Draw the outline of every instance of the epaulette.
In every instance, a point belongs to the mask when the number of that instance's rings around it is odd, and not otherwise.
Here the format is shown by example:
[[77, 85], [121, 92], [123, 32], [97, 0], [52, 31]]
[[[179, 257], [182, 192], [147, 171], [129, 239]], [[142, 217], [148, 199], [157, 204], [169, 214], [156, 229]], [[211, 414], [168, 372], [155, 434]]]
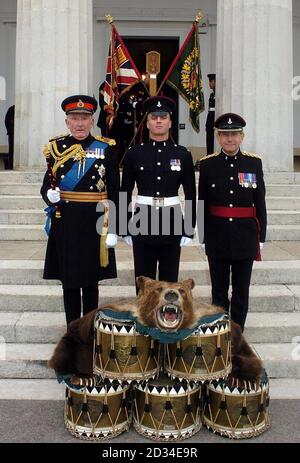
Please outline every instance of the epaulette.
[[184, 151], [189, 151], [186, 147], [182, 145], [178, 145], [174, 143], [174, 147], [178, 148]]
[[50, 142], [66, 138], [67, 137], [71, 134], [68, 133], [66, 134], [62, 134], [58, 136], [54, 137], [50, 139], [49, 138], [49, 142]]
[[47, 160], [48, 157], [49, 159], [51, 154], [50, 149], [50, 145], [46, 144], [44, 146], [43, 153]]
[[211, 158], [216, 157], [220, 155], [220, 152], [215, 152], [215, 153], [208, 155], [199, 159], [200, 162], [204, 160], [210, 159]]
[[261, 159], [261, 156], [260, 156], [255, 153], [253, 153], [245, 151], [241, 151], [242, 155], [254, 158]]
[[99, 141], [101, 141], [108, 144], [110, 146], [114, 146], [116, 145], [116, 141], [113, 139], [97, 135], [95, 135], [94, 138]]

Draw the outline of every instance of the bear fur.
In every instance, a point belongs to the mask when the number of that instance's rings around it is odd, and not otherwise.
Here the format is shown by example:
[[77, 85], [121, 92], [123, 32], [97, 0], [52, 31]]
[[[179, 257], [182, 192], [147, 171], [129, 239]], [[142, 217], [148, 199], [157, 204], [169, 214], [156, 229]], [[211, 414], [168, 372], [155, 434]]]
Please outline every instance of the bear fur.
[[[57, 372], [63, 374], [71, 373], [80, 376], [91, 376], [93, 372], [93, 344], [94, 320], [97, 312], [102, 309], [110, 309], [114, 311], [130, 311], [143, 325], [158, 328], [163, 331], [176, 330], [187, 328], [192, 328], [201, 317], [224, 312], [222, 308], [206, 303], [198, 299], [193, 299], [192, 292], [194, 281], [189, 279], [175, 283], [162, 282], [141, 276], [137, 278], [137, 284], [139, 291], [137, 298], [125, 299], [115, 304], [107, 304], [70, 323], [65, 334], [56, 347], [53, 355], [47, 364]], [[261, 378], [262, 370], [262, 363], [245, 340], [239, 325], [231, 320], [232, 366], [232, 371], [228, 379], [243, 381], [250, 381], [258, 384]]]

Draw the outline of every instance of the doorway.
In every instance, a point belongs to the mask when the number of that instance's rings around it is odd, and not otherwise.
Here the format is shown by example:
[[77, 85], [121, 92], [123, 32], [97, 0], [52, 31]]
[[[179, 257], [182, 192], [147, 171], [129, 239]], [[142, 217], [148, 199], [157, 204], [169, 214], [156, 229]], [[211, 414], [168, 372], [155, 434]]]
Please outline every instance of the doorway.
[[[146, 68], [146, 53], [153, 50], [157, 51], [160, 55], [161, 70], [157, 78], [157, 87], [158, 89], [173, 62], [179, 50], [179, 37], [128, 37], [122, 37], [127, 48], [137, 68], [141, 74], [145, 72]], [[175, 101], [177, 110], [175, 112], [172, 117], [172, 124], [171, 135], [175, 143], [178, 143], [178, 94], [172, 87], [165, 83], [161, 91], [163, 95], [171, 98]]]

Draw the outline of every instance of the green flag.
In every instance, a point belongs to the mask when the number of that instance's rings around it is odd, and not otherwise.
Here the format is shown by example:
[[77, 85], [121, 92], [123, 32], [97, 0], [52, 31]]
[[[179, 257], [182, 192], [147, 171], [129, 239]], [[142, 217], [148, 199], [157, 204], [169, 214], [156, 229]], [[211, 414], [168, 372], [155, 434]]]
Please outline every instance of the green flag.
[[203, 85], [200, 62], [200, 50], [198, 34], [198, 23], [193, 23], [193, 26], [170, 68], [164, 80], [170, 85], [188, 102], [189, 106], [190, 122], [197, 133], [200, 129], [199, 122], [199, 115], [205, 108], [203, 90]]

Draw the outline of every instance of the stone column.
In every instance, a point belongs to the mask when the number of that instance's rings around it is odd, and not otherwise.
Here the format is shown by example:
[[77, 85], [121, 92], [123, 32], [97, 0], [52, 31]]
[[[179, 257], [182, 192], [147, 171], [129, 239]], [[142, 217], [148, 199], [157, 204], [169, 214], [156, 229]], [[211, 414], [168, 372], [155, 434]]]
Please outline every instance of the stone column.
[[264, 169], [271, 172], [288, 171], [293, 171], [293, 112], [292, 89], [293, 68], [292, 27], [292, 0], [218, 0], [217, 39], [217, 95], [216, 116], [225, 112], [235, 112], [243, 115], [247, 123], [243, 148], [260, 154], [263, 158]]
[[45, 161], [42, 154], [42, 148], [49, 138], [67, 132], [64, 121], [65, 116], [60, 107], [61, 101], [67, 96], [80, 93], [89, 94], [92, 90], [93, 60], [93, 43], [92, 39], [93, 23], [93, 15], [92, 0], [18, 0], [17, 7], [16, 83], [16, 101], [15, 144], [15, 169], [23, 169], [45, 167]]

